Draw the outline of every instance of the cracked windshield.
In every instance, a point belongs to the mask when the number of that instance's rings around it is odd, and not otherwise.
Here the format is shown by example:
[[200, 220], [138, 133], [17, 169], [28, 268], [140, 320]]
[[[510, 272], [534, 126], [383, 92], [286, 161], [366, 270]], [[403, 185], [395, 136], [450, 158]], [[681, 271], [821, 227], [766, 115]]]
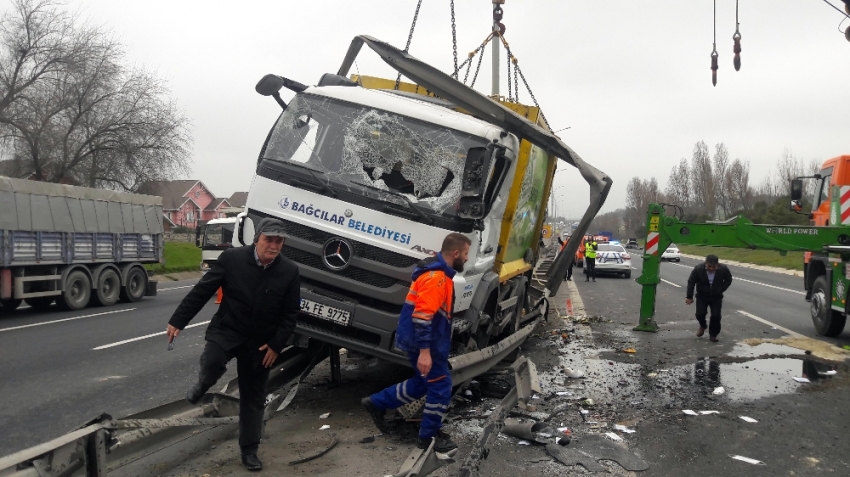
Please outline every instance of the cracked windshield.
[[304, 165], [338, 186], [351, 189], [350, 184], [370, 187], [368, 195], [378, 194], [380, 199], [407, 207], [409, 201], [437, 214], [454, 212], [461, 193], [460, 177], [463, 172], [467, 150], [473, 147], [484, 147], [488, 143], [485, 139], [384, 111], [315, 96], [302, 94], [295, 97], [276, 125], [265, 153], [264, 158], [282, 162], [296, 162]]

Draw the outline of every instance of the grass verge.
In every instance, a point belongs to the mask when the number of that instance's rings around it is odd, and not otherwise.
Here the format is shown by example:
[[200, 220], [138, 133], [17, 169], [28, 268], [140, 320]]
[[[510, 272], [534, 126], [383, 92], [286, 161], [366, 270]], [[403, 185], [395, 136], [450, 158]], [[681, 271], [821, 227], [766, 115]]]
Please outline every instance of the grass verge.
[[717, 255], [721, 260], [728, 260], [759, 265], [769, 266], [802, 271], [803, 267], [803, 252], [788, 252], [785, 256], [781, 256], [778, 251], [766, 250], [756, 250], [736, 248], [720, 247], [714, 247], [695, 245], [680, 245], [679, 248], [682, 253], [693, 255], [704, 256], [711, 254]]
[[154, 274], [158, 275], [188, 271], [198, 271], [201, 260], [201, 250], [196, 247], [194, 243], [176, 242], [166, 242], [164, 249], [164, 263], [152, 264], [146, 264], [145, 267]]

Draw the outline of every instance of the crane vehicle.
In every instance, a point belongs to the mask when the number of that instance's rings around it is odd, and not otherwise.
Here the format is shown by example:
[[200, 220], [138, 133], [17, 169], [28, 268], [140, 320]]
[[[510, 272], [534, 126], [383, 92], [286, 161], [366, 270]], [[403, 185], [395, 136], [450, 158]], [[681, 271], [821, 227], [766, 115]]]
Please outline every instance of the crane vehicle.
[[[811, 253], [811, 259], [806, 268], [805, 281], [813, 324], [819, 334], [832, 337], [840, 335], [847, 319], [850, 282], [850, 229], [834, 216], [830, 225], [814, 226], [791, 226], [755, 224], [743, 217], [737, 217], [722, 223], [690, 223], [682, 221], [675, 215], [666, 215], [662, 204], [650, 204], [647, 217], [648, 230], [641, 277], [636, 280], [642, 287], [640, 323], [634, 330], [655, 332], [658, 328], [654, 321], [656, 287], [660, 281], [660, 253], [672, 243], [775, 250], [780, 252], [799, 251]], [[831, 211], [847, 210], [844, 204], [850, 199], [850, 186], [830, 185], [828, 196]], [[801, 178], [792, 181], [792, 209], [801, 210], [803, 187]]]

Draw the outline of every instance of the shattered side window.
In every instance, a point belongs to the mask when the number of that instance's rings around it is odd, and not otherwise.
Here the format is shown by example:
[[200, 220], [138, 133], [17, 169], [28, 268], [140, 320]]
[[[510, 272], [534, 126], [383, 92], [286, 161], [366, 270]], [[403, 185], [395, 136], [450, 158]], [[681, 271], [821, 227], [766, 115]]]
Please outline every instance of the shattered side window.
[[[484, 147], [488, 143], [485, 139], [436, 125], [388, 112], [335, 100], [300, 93], [292, 101], [273, 131], [266, 152], [266, 159], [298, 162], [323, 173], [324, 180], [332, 181], [352, 191], [357, 183], [388, 192], [379, 195], [379, 199], [406, 205], [407, 201], [420, 205], [426, 205], [438, 213], [453, 213], [461, 194], [460, 178], [463, 172], [467, 150], [473, 147]], [[366, 194], [373, 195], [378, 191], [372, 190]]]

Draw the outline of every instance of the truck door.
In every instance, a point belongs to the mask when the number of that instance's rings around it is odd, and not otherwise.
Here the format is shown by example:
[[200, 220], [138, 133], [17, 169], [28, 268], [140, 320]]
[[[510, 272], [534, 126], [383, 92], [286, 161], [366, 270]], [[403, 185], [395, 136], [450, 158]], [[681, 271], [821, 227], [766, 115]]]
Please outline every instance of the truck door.
[[830, 205], [829, 207], [830, 190], [832, 183], [833, 171], [833, 167], [827, 167], [820, 172], [821, 179], [818, 180], [816, 184], [812, 207], [812, 221], [814, 226], [824, 226], [829, 225]]

